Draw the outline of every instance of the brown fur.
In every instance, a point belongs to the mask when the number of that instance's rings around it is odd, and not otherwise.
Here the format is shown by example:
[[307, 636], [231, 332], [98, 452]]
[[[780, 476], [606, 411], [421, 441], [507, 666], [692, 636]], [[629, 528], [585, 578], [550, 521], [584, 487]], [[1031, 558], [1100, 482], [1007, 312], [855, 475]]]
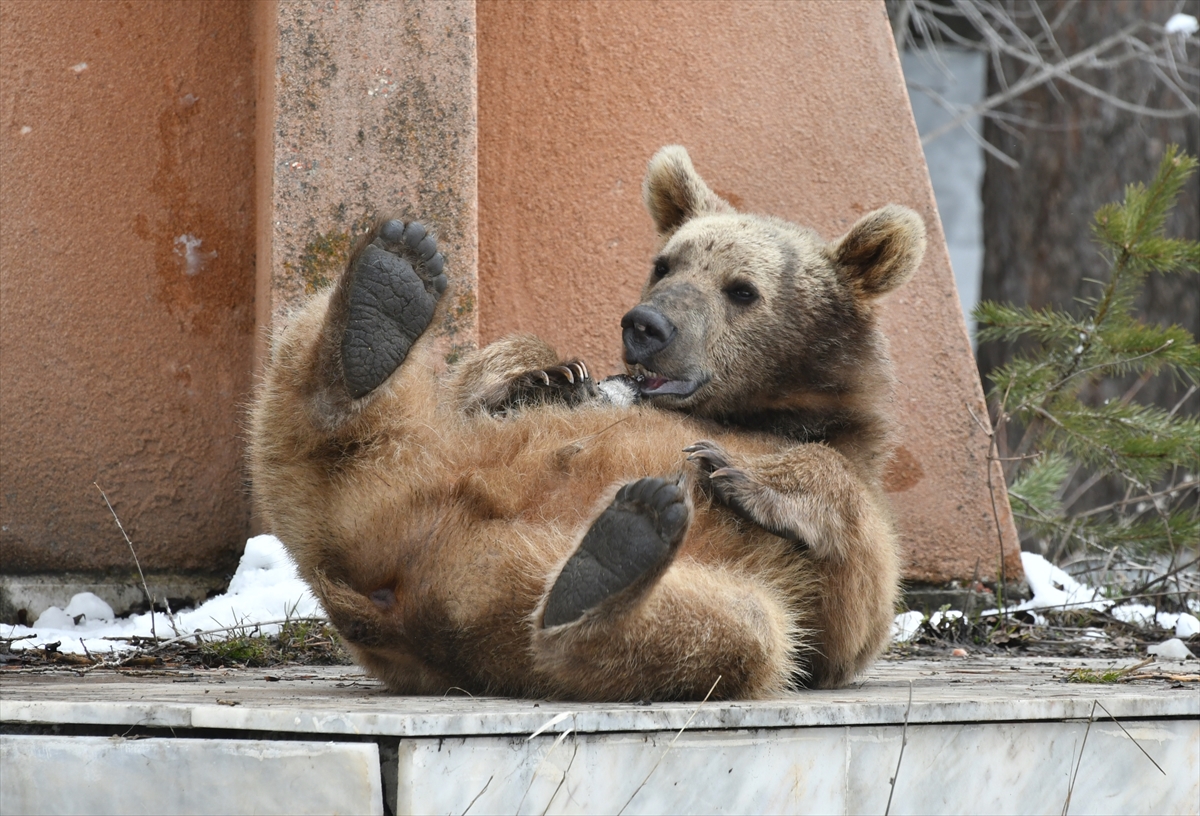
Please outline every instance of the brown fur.
[[[279, 334], [253, 409], [250, 455], [256, 502], [273, 532], [283, 541], [361, 664], [398, 693], [442, 693], [454, 685], [475, 693], [609, 700], [700, 698], [720, 676], [715, 697], [762, 697], [802, 682], [831, 687], [846, 683], [880, 651], [889, 631], [898, 578], [897, 554], [879, 483], [888, 448], [889, 367], [869, 299], [901, 283], [918, 264], [924, 235], [919, 220], [901, 207], [869, 214], [845, 239], [827, 245], [811, 232], [778, 220], [738, 214], [704, 185], [682, 148], [664, 148], [650, 164], [645, 196], [674, 268], [664, 280], [648, 282], [642, 299], [678, 319], [680, 344], [661, 366], [705, 372], [707, 384], [689, 398], [662, 397], [628, 408], [590, 400], [579, 406], [541, 405], [495, 417], [509, 384], [527, 372], [559, 365], [559, 355], [536, 337], [510, 337], [471, 355], [439, 379], [428, 332], [384, 384], [358, 401], [345, 394], [336, 353], [343, 328], [346, 281], [312, 299]], [[620, 485], [647, 476], [684, 479], [691, 499], [691, 524], [675, 557], [658, 578], [564, 626], [543, 627], [540, 612], [563, 564]], [[751, 321], [725, 303], [724, 286], [740, 275], [761, 292]], [[702, 439], [707, 453], [682, 452]]]

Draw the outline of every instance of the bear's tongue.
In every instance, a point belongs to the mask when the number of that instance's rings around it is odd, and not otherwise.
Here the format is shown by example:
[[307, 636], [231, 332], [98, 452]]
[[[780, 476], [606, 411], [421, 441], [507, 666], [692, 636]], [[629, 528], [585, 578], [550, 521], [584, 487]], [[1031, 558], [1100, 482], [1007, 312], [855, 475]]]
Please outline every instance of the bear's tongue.
[[644, 394], [657, 395], [674, 395], [687, 396], [695, 390], [695, 384], [690, 381], [679, 381], [656, 376], [652, 377], [646, 377], [639, 382], [639, 387]]

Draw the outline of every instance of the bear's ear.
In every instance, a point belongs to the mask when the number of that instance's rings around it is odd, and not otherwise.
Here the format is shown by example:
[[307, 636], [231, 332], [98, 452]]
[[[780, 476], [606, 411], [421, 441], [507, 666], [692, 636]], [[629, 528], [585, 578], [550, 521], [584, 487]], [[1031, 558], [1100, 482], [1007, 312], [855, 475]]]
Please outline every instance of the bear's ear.
[[874, 298], [891, 291], [907, 281], [918, 268], [925, 252], [925, 226], [919, 215], [909, 208], [892, 204], [867, 214], [856, 223], [845, 236], [830, 245], [830, 254], [839, 272], [863, 297]]
[[733, 213], [734, 208], [714, 193], [696, 172], [685, 149], [677, 145], [662, 147], [650, 160], [643, 186], [643, 200], [661, 237], [673, 232], [686, 221], [698, 215], [716, 213]]

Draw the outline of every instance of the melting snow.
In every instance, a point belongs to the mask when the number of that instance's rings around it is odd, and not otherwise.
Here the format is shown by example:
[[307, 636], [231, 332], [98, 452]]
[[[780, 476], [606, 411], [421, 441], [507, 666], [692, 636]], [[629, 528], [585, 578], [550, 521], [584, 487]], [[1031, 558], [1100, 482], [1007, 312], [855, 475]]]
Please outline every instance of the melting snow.
[[1146, 649], [1149, 654], [1156, 655], [1166, 660], [1174, 660], [1181, 661], [1196, 657], [1179, 638], [1172, 638], [1160, 644], [1150, 646]]
[[[1033, 594], [1030, 600], [1008, 608], [1009, 612], [1059, 608], [1099, 610], [1109, 608], [1110, 603], [1101, 591], [1081, 583], [1064, 571], [1039, 555], [1022, 552], [1021, 557], [1027, 581]], [[1200, 618], [1193, 614], [1157, 612], [1153, 606], [1134, 603], [1126, 603], [1110, 609], [1111, 614], [1120, 621], [1145, 626], [1155, 622], [1161, 629], [1173, 630], [1176, 637], [1147, 651], [1169, 659], [1185, 659], [1171, 656], [1172, 643], [1177, 643], [1187, 654], [1191, 654], [1179, 639], [1200, 634]], [[924, 618], [921, 612], [909, 611], [896, 616], [892, 629], [894, 642], [906, 642], [914, 638]], [[943, 618], [943, 612], [934, 612], [928, 620], [936, 628]], [[1189, 600], [1189, 608], [1200, 613], [1200, 606]], [[944, 614], [947, 620], [962, 613], [949, 611]], [[1034, 613], [1035, 622], [1043, 626], [1046, 621]], [[996, 614], [998, 609], [985, 610], [982, 614]], [[1158, 653], [1154, 649], [1167, 649]]]
[[[154, 623], [159, 639], [167, 639], [195, 632], [234, 626], [252, 628], [270, 621], [323, 615], [323, 610], [300, 577], [280, 541], [269, 534], [249, 539], [238, 568], [226, 593], [210, 599], [195, 609], [174, 611], [173, 621], [164, 613], [154, 613]], [[74, 596], [65, 608], [49, 607], [31, 627], [0, 625], [0, 632], [5, 638], [34, 637], [12, 642], [12, 650], [35, 648], [58, 641], [60, 652], [84, 654], [85, 648], [93, 654], [104, 654], [133, 648], [129, 643], [106, 638], [152, 637], [151, 613], [116, 619], [110, 606], [93, 593], [81, 593]], [[278, 632], [278, 623], [260, 626], [264, 634]]]
[[1186, 37], [1196, 33], [1200, 28], [1200, 23], [1195, 16], [1183, 13], [1177, 13], [1170, 18], [1164, 26], [1165, 30], [1168, 34], [1180, 34]]
[[[251, 537], [227, 591], [192, 610], [175, 610], [173, 616], [154, 612], [154, 623], [160, 640], [225, 627], [259, 628], [265, 635], [277, 632], [280, 624], [266, 622], [324, 615], [322, 608], [299, 576], [284, 547], [273, 535]], [[109, 605], [90, 591], [74, 595], [65, 608], [49, 607], [32, 626], [0, 626], [0, 636], [11, 638], [33, 637], [11, 643], [12, 650], [34, 649], [57, 641], [59, 651], [78, 654], [105, 654], [134, 648], [127, 642], [110, 638], [152, 637], [151, 613], [117, 619]], [[1034, 597], [1008, 611], [1035, 610], [1071, 604], [1075, 608], [1100, 609], [1108, 605], [1099, 591], [1082, 584], [1038, 555], [1022, 552], [1023, 567]], [[1129, 603], [1110, 610], [1119, 620], [1146, 625], [1153, 621], [1163, 629], [1174, 630], [1175, 637], [1149, 651], [1169, 659], [1181, 649], [1191, 655], [1180, 639], [1200, 633], [1200, 619], [1189, 613], [1155, 613], [1154, 607]], [[896, 643], [914, 639], [925, 617], [920, 611], [908, 611], [895, 616], [891, 636]], [[961, 616], [960, 611], [934, 612], [929, 621], [934, 626]]]

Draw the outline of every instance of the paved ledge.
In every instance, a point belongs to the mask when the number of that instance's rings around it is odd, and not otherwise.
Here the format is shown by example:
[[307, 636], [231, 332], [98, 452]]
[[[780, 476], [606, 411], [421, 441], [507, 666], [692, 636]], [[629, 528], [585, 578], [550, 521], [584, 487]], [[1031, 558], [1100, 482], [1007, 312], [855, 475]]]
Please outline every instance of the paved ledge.
[[[999, 658], [881, 661], [857, 685], [834, 691], [806, 691], [767, 701], [710, 703], [588, 704], [467, 697], [400, 697], [387, 694], [378, 683], [351, 667], [100, 673], [0, 674], [0, 723], [145, 726], [152, 728], [192, 728], [392, 737], [496, 735], [530, 735], [558, 714], [567, 713], [576, 733], [638, 732], [680, 729], [691, 718], [690, 730], [903, 724], [907, 710], [909, 723], [1028, 722], [1089, 718], [1096, 699], [1116, 718], [1200, 717], [1200, 698], [1195, 684], [1173, 684], [1162, 680], [1114, 684], [1064, 683], [1067, 672], [1076, 667], [1109, 668], [1114, 662], [1076, 659], [1017, 659]], [[1170, 673], [1197, 672], [1194, 664], [1163, 664]], [[912, 682], [911, 711], [907, 702]]]
[[[1072, 667], [1109, 668], [1111, 661], [996, 658], [881, 661], [857, 686], [746, 703], [588, 705], [528, 700], [395, 697], [354, 669], [225, 670], [80, 675], [0, 672], [0, 760], [5, 767], [0, 810], [6, 813], [122, 812], [131, 813], [369, 812], [376, 813], [880, 813], [906, 813], [1062, 813], [1073, 779], [1070, 813], [1194, 813], [1200, 797], [1200, 700], [1196, 683], [1157, 679], [1110, 685], [1064, 683]], [[1161, 674], [1195, 674], [1194, 663], [1161, 665]], [[170, 786], [163, 785], [163, 767], [173, 768]]]

